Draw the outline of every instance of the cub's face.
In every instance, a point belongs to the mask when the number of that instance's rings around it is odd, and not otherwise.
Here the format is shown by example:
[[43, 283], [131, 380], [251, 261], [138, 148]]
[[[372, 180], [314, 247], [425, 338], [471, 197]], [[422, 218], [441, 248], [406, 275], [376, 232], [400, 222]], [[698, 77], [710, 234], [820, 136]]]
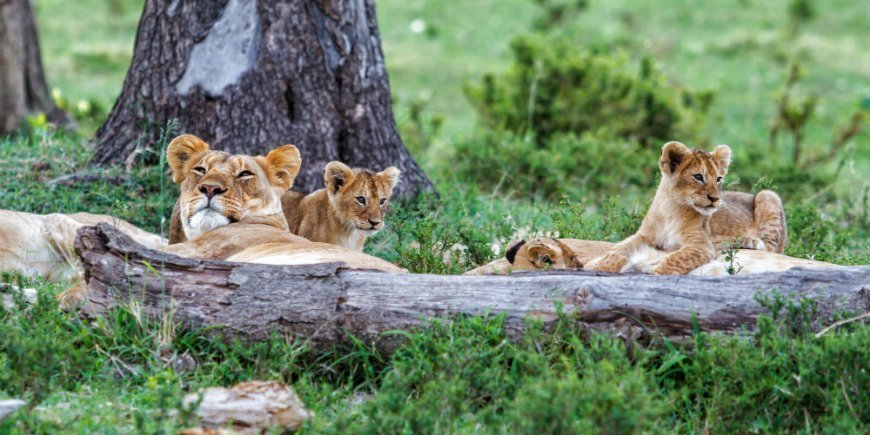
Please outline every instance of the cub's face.
[[301, 164], [300, 154], [294, 145], [286, 145], [272, 151], [266, 156], [231, 155], [225, 152], [211, 150], [205, 142], [193, 135], [183, 135], [173, 140], [169, 145], [167, 158], [173, 174], [173, 181], [180, 184], [180, 196], [177, 204], [180, 220], [186, 237], [190, 239], [212, 229], [245, 219], [268, 216], [282, 213], [280, 196], [291, 187]]
[[340, 162], [334, 161], [327, 164], [324, 174], [324, 179], [331, 206], [339, 219], [349, 228], [364, 232], [368, 235], [372, 235], [383, 228], [385, 215], [393, 189], [399, 179], [400, 171], [394, 167], [389, 167], [381, 172], [377, 173], [364, 169], [352, 169]]
[[712, 215], [721, 204], [721, 192], [722, 184], [730, 163], [731, 149], [726, 145], [719, 145], [711, 152], [695, 149], [690, 149], [678, 142], [668, 142], [663, 148], [659, 164], [663, 175], [663, 183], [668, 188], [666, 192], [675, 203], [691, 207], [698, 212], [705, 215]]
[[559, 240], [551, 238], [534, 238], [526, 241], [521, 241], [509, 247], [505, 255], [514, 270], [528, 271], [552, 269], [571, 269], [582, 268], [582, 264], [571, 249]]

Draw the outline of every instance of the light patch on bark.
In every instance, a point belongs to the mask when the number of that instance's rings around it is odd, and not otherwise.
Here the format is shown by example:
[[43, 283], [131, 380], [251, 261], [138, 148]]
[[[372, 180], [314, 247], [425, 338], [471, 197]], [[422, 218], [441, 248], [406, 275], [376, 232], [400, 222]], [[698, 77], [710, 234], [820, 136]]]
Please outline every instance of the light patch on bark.
[[176, 86], [178, 92], [186, 96], [193, 87], [198, 86], [211, 96], [219, 96], [227, 86], [238, 82], [242, 75], [253, 67], [256, 57], [256, 42], [259, 25], [255, 0], [230, 0], [204, 40], [194, 45], [184, 74]]

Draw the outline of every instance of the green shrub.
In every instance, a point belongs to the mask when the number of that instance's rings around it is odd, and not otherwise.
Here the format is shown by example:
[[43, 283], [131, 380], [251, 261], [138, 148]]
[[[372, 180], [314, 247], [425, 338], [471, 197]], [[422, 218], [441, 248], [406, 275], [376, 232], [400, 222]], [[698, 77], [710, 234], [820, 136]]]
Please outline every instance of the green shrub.
[[572, 133], [579, 135], [604, 129], [617, 138], [633, 139], [644, 145], [657, 147], [667, 140], [679, 139], [690, 141], [696, 138], [712, 97], [710, 93], [694, 93], [670, 87], [648, 57], [642, 61], [639, 73], [634, 74], [625, 56], [589, 52], [569, 42], [520, 37], [511, 44], [514, 57], [513, 67], [503, 74], [486, 74], [479, 85], [466, 87], [466, 93], [486, 126], [505, 129], [522, 135], [533, 132], [539, 142], [545, 142], [557, 133]]
[[651, 187], [657, 170], [653, 163], [663, 142], [676, 139], [699, 144], [699, 132], [712, 96], [708, 93], [695, 94], [671, 87], [647, 58], [643, 61], [639, 73], [630, 73], [630, 63], [622, 56], [589, 52], [563, 42], [550, 44], [538, 39], [518, 38], [512, 45], [515, 61], [511, 69], [501, 75], [487, 74], [479, 85], [466, 87], [466, 94], [480, 116], [483, 126], [478, 134], [456, 144], [450, 170], [485, 187], [497, 187], [554, 198], [563, 193], [615, 193], [630, 186]]

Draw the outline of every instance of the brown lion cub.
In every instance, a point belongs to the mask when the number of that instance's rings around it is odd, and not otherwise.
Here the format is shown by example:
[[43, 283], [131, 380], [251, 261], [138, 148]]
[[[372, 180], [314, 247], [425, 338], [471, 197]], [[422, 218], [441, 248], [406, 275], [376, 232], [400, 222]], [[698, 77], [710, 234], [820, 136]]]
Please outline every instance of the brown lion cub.
[[637, 232], [613, 247], [610, 252], [586, 265], [586, 270], [598, 270], [610, 272], [620, 272], [635, 252], [651, 247], [669, 252], [651, 271], [655, 274], [685, 274], [717, 257], [717, 249], [711, 234], [710, 219], [721, 203], [721, 185], [730, 165], [731, 149], [726, 145], [719, 145], [710, 153], [697, 149], [691, 150], [680, 142], [670, 142], [664, 145], [659, 163], [663, 175], [651, 205]]
[[183, 135], [174, 139], [168, 146], [167, 160], [171, 170], [173, 182], [180, 185], [180, 194], [173, 211], [170, 229], [169, 243], [174, 244], [193, 239], [206, 232], [231, 223], [263, 224], [287, 230], [287, 226], [281, 207], [281, 195], [291, 187], [301, 165], [301, 158], [298, 149], [292, 145], [285, 145], [271, 151], [265, 156], [234, 155], [210, 149], [207, 143], [194, 135]]
[[324, 177], [325, 187], [306, 196], [297, 192], [286, 192], [282, 198], [283, 210], [291, 232], [315, 242], [320, 242], [333, 244], [357, 251], [362, 251], [366, 238], [376, 233], [383, 228], [385, 212], [394, 187], [399, 179], [400, 171], [394, 167], [389, 167], [378, 173], [365, 169], [352, 169], [339, 161], [332, 161], [325, 166]]

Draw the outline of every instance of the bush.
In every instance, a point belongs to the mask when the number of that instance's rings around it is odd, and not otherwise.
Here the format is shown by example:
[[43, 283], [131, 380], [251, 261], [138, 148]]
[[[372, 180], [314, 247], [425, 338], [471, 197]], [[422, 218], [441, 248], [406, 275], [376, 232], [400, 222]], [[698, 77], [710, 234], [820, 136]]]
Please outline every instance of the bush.
[[656, 180], [657, 167], [650, 163], [656, 160], [657, 153], [629, 139], [618, 139], [611, 135], [588, 132], [578, 136], [572, 133], [558, 133], [546, 141], [538, 142], [534, 136], [523, 137], [512, 131], [494, 130], [485, 132], [470, 140], [457, 143], [456, 152], [461, 158], [453, 159], [453, 167], [465, 177], [481, 186], [514, 190], [520, 193], [540, 196], [546, 199], [554, 199], [566, 194], [573, 196], [590, 192], [601, 193], [614, 193], [629, 189], [648, 188], [653, 186]]
[[522, 134], [533, 132], [540, 142], [545, 142], [557, 133], [573, 133], [596, 132], [603, 129], [618, 138], [633, 139], [643, 144], [657, 147], [664, 141], [680, 138], [687, 141], [697, 137], [705, 114], [712, 98], [710, 93], [692, 93], [668, 86], [664, 77], [658, 72], [650, 59], [643, 59], [639, 74], [632, 74], [627, 59], [623, 56], [590, 52], [563, 41], [554, 42], [524, 37], [515, 40], [511, 45], [515, 60], [510, 70], [500, 75], [491, 74], [485, 75], [481, 84], [466, 87], [466, 94], [487, 126], [499, 128]]
[[656, 167], [648, 163], [654, 160], [662, 143], [675, 139], [698, 144], [702, 122], [712, 98], [710, 93], [693, 93], [668, 86], [649, 59], [644, 59], [638, 74], [631, 73], [628, 61], [622, 56], [589, 52], [563, 42], [550, 45], [538, 39], [519, 38], [512, 45], [515, 63], [507, 73], [486, 75], [480, 84], [466, 87], [466, 93], [484, 124], [481, 132], [471, 139], [457, 144], [451, 170], [488, 187], [502, 186], [551, 198], [563, 193], [620, 191], [629, 186], [650, 187], [654, 182]]

